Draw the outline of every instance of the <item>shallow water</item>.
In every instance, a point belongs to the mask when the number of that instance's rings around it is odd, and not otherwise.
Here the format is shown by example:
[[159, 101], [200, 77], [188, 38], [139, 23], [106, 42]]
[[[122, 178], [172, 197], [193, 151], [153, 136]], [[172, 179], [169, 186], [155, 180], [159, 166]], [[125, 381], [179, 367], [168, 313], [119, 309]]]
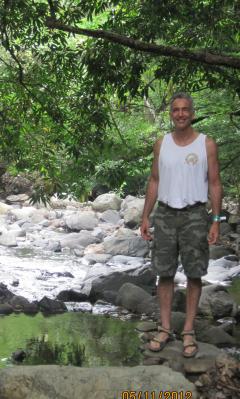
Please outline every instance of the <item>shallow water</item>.
[[130, 321], [127, 322], [109, 318], [109, 317], [71, 312], [59, 315], [45, 317], [40, 313], [33, 317], [22, 314], [6, 316], [2, 316], [0, 320], [0, 367], [11, 367], [14, 363], [11, 358], [13, 352], [20, 349], [26, 351], [26, 357], [21, 364], [50, 364], [71, 365], [88, 367], [103, 366], [134, 366], [140, 364], [141, 360], [141, 355], [139, 349], [140, 341], [137, 333], [135, 330], [136, 322]]

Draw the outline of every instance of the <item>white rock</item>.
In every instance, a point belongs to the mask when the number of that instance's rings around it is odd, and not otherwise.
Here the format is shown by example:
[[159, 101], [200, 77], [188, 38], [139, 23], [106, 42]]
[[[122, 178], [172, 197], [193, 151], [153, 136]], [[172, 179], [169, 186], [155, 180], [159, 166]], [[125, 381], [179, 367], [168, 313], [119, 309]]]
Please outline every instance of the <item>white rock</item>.
[[92, 208], [96, 211], [101, 212], [103, 212], [109, 209], [116, 210], [120, 210], [120, 208], [122, 200], [116, 194], [112, 193], [106, 193], [108, 194], [103, 194], [99, 196], [94, 200], [92, 204]]
[[69, 229], [74, 231], [87, 230], [92, 230], [97, 226], [98, 222], [98, 220], [94, 212], [76, 212], [78, 213], [73, 213], [73, 214], [66, 217], [65, 220], [66, 224]]
[[4, 215], [8, 213], [8, 211], [12, 209], [12, 208], [11, 206], [6, 204], [2, 202], [0, 202], [0, 215]]

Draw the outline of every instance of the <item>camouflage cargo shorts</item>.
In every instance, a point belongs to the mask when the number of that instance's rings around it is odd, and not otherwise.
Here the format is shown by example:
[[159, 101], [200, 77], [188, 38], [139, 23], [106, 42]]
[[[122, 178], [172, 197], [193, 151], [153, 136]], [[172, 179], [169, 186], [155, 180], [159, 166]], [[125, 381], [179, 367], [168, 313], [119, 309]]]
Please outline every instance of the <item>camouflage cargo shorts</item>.
[[208, 214], [204, 204], [185, 210], [179, 210], [159, 204], [154, 216], [154, 236], [152, 254], [152, 262], [153, 270], [161, 277], [174, 277], [178, 266], [178, 257], [180, 253], [181, 260], [186, 276], [190, 278], [199, 278], [207, 273], [209, 257], [209, 248], [207, 239], [208, 229]]

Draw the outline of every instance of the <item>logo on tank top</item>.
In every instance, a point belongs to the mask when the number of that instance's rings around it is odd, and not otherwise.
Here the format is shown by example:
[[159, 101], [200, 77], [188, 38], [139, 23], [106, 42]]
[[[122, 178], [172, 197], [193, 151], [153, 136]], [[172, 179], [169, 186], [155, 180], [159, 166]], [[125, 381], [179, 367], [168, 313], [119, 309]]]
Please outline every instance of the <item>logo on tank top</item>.
[[197, 164], [197, 163], [199, 159], [197, 154], [195, 153], [189, 153], [185, 158], [185, 162], [190, 165], [194, 165]]

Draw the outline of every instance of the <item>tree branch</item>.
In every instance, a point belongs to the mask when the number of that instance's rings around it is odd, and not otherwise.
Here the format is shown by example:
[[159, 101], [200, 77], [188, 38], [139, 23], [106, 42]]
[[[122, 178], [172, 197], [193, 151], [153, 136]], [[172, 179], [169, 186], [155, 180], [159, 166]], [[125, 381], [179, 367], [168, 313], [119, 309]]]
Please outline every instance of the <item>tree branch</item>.
[[209, 65], [219, 65], [236, 69], [240, 69], [240, 57], [229, 56], [224, 54], [216, 54], [203, 50], [193, 51], [195, 50], [189, 50], [185, 48], [179, 48], [172, 46], [166, 46], [148, 43], [112, 32], [103, 30], [99, 30], [85, 29], [67, 25], [64, 24], [59, 21], [49, 17], [46, 21], [46, 26], [50, 29], [56, 29], [75, 34], [106, 40], [110, 42], [117, 43], [126, 47], [132, 48], [132, 49], [161, 56], [171, 56], [177, 58], [190, 60]]

